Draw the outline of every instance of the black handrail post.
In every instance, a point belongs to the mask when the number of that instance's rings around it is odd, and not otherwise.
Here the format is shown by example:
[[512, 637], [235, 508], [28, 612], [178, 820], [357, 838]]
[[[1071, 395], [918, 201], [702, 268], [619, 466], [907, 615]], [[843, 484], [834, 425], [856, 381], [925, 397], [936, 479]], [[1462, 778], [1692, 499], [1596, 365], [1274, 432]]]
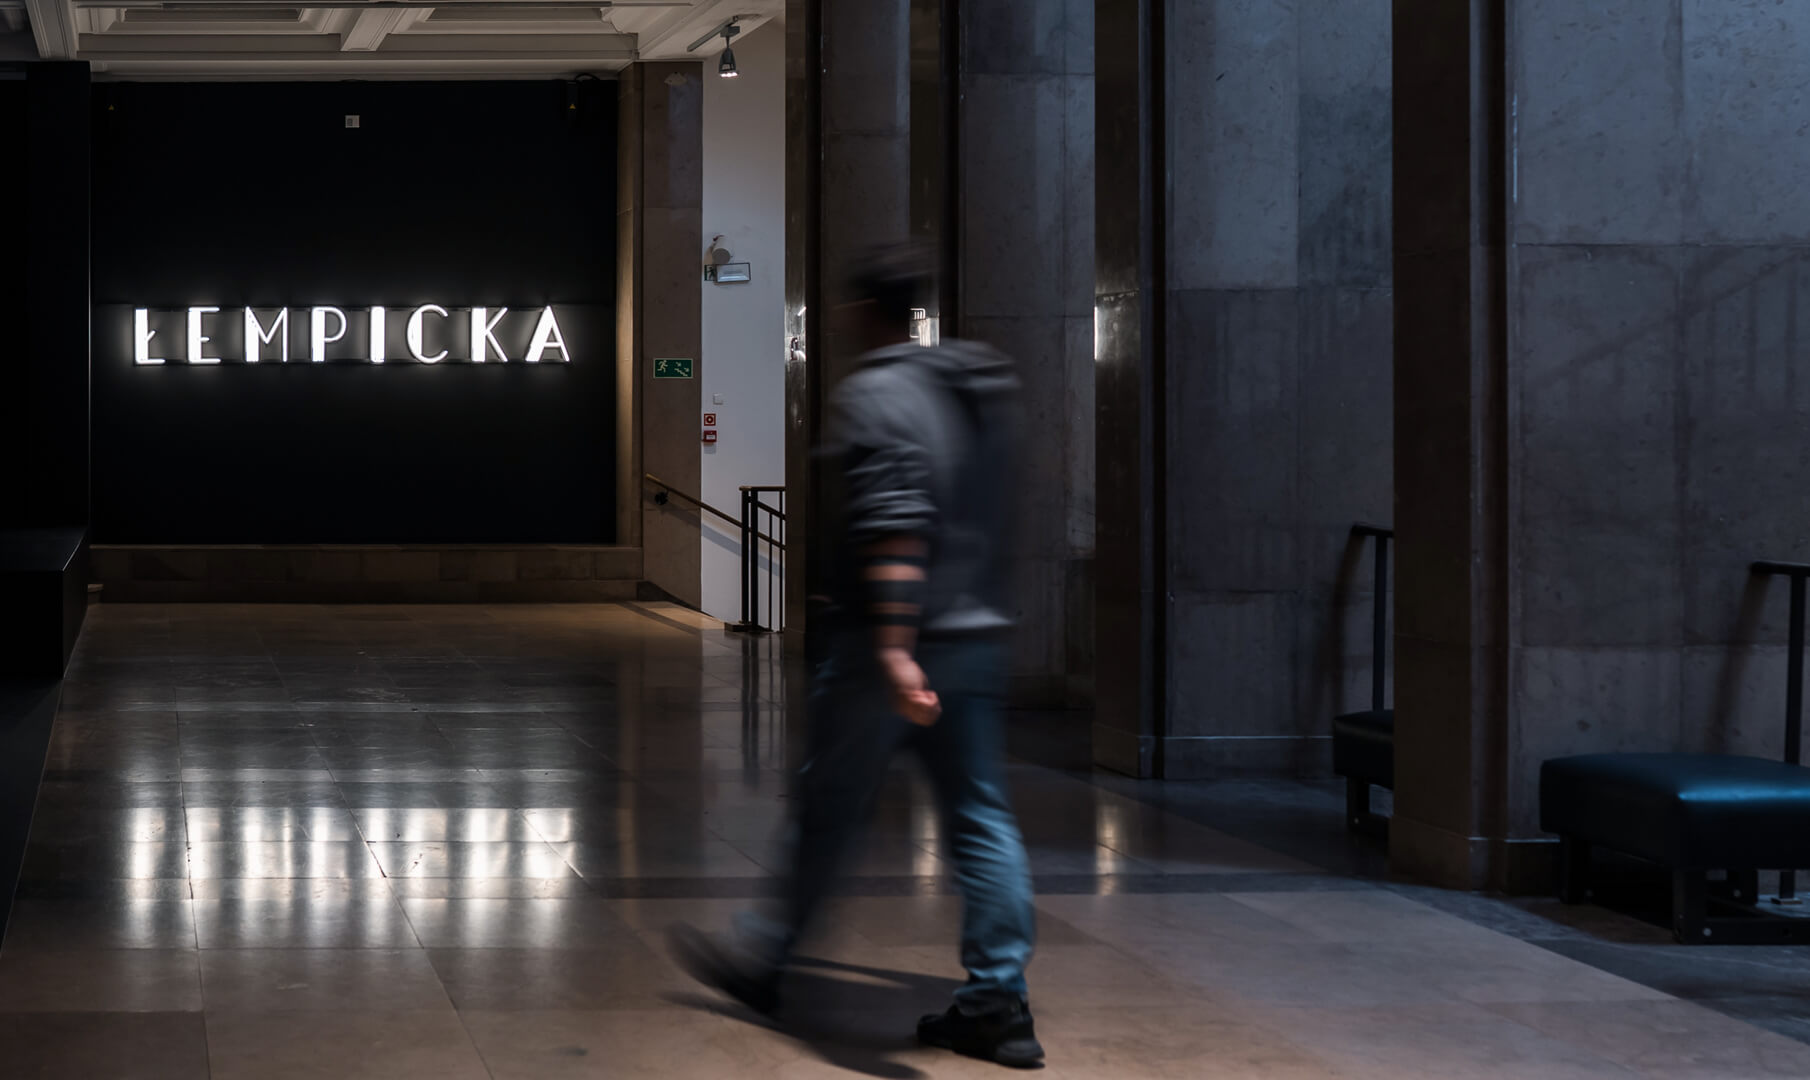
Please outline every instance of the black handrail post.
[[1794, 574], [1791, 578], [1787, 703], [1785, 746], [1785, 760], [1791, 764], [1801, 764], [1801, 755], [1806, 599], [1806, 574]]
[[[786, 605], [787, 601], [786, 582], [786, 560], [783, 550], [779, 553], [778, 578], [780, 601], [780, 630], [786, 629]], [[787, 508], [787, 493], [783, 488], [779, 493], [780, 510], [783, 516]], [[789, 531], [785, 526], [785, 519], [782, 519], [776, 530], [789, 540]]]
[[742, 629], [751, 630], [754, 620], [754, 589], [753, 568], [750, 558], [755, 527], [751, 519], [752, 511], [750, 494], [745, 489], [742, 493], [741, 550], [742, 602]]
[[[1800, 573], [1791, 575], [1790, 620], [1788, 635], [1788, 680], [1786, 705], [1785, 762], [1795, 765], [1801, 764], [1806, 592], [1806, 575]], [[1778, 897], [1781, 903], [1795, 902], [1795, 869], [1781, 870]]]
[[1373, 712], [1381, 713], [1384, 709], [1387, 641], [1388, 535], [1379, 533], [1375, 538], [1375, 561], [1373, 611], [1373, 681], [1372, 704]]
[[[1788, 577], [1791, 586], [1788, 635], [1786, 718], [1784, 762], [1791, 765], [1801, 765], [1806, 625], [1806, 590], [1810, 577], [1810, 564], [1760, 561], [1752, 565], [1753, 573]], [[1775, 902], [1782, 904], [1797, 904], [1795, 883], [1796, 868], [1781, 870], [1779, 889]]]

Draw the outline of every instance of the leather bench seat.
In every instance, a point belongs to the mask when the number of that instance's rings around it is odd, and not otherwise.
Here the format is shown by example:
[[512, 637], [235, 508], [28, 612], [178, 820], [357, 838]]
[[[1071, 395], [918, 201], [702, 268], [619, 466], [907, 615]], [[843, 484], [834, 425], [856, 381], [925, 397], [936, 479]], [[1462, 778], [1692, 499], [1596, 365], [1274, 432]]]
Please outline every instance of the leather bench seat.
[[1810, 768], [1750, 757], [1701, 754], [1594, 754], [1551, 760], [1542, 765], [1540, 799], [1542, 829], [1570, 840], [1631, 854], [1681, 870], [1746, 870], [1810, 868]]
[[1392, 708], [1347, 714], [1336, 717], [1333, 722], [1334, 774], [1393, 790], [1394, 766], [1394, 714]]

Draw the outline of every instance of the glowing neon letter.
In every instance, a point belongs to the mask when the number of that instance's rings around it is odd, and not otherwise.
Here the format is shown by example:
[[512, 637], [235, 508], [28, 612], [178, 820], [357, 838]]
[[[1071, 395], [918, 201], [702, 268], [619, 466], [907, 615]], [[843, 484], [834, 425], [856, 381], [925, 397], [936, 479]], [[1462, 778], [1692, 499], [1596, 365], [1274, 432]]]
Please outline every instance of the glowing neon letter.
[[488, 316], [488, 309], [484, 307], [473, 307], [471, 311], [470, 336], [471, 341], [470, 360], [474, 363], [484, 363], [486, 358], [486, 347], [494, 351], [502, 362], [508, 362], [508, 358], [492, 332], [509, 309], [505, 307], [498, 309], [494, 317]]
[[[311, 349], [310, 358], [312, 362], [319, 363], [325, 360], [325, 346], [344, 337], [348, 327], [348, 321], [344, 312], [336, 307], [316, 307], [311, 309]], [[329, 338], [326, 334], [325, 327], [328, 313], [336, 316], [340, 324], [336, 332]]]
[[258, 317], [251, 307], [246, 307], [244, 313], [245, 362], [249, 364], [259, 363], [261, 356], [260, 345], [268, 345], [277, 340], [277, 334], [281, 334], [280, 360], [286, 364], [289, 359], [289, 308], [282, 308], [268, 331], [264, 329]]
[[149, 356], [150, 342], [156, 332], [148, 328], [148, 309], [134, 309], [134, 360], [136, 365], [162, 365], [166, 361], [162, 358]]
[[444, 349], [432, 357], [425, 355], [423, 349], [423, 315], [431, 312], [443, 318], [448, 316], [446, 309], [434, 304], [426, 304], [416, 309], [410, 316], [406, 326], [406, 334], [409, 351], [417, 361], [427, 364], [435, 364], [448, 357], [448, 351]]
[[545, 350], [552, 346], [558, 349], [560, 361], [569, 363], [571, 359], [554, 315], [553, 309], [549, 306], [543, 309], [536, 326], [527, 354], [524, 358], [526, 362], [535, 363], [540, 361]]
[[221, 357], [206, 357], [204, 346], [212, 339], [202, 334], [202, 320], [204, 315], [219, 312], [219, 307], [190, 307], [187, 311], [187, 325], [188, 363], [193, 364], [219, 364]]
[[370, 362], [374, 364], [383, 364], [386, 358], [386, 308], [377, 306], [370, 309]]

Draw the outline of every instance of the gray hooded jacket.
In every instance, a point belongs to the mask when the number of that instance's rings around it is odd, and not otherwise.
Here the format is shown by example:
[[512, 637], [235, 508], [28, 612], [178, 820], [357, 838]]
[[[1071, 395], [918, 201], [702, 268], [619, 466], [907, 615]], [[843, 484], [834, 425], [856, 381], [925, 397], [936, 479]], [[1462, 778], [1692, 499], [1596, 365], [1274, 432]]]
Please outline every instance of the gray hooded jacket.
[[843, 620], [861, 621], [863, 546], [899, 534], [918, 536], [930, 541], [930, 561], [921, 636], [931, 639], [1003, 632], [1012, 625], [1007, 556], [1015, 491], [1014, 459], [1019, 423], [1019, 383], [1008, 358], [986, 345], [950, 340], [932, 349], [906, 343], [871, 352], [833, 394], [830, 434], [825, 450], [840, 511], [833, 580], [835, 608]]

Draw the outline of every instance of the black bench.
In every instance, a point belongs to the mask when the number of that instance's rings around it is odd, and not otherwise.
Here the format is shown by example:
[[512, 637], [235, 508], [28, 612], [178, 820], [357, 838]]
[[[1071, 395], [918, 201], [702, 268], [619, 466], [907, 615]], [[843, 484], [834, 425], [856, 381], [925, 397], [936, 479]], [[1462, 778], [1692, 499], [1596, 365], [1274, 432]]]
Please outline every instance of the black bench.
[[18, 878], [50, 738], [62, 676], [80, 633], [88, 602], [88, 542], [85, 528], [0, 529], [0, 936], [4, 933]]
[[0, 677], [60, 679], [78, 639], [88, 603], [89, 550], [86, 530], [79, 528], [0, 529]]
[[[1780, 914], [1780, 905], [1795, 903], [1795, 868], [1810, 867], [1810, 770], [1800, 765], [1804, 648], [1805, 585], [1810, 565], [1759, 563], [1756, 573], [1787, 575], [1792, 583], [1785, 761], [1714, 754], [1594, 754], [1550, 760], [1542, 764], [1540, 787], [1541, 827], [1561, 839], [1561, 900], [1579, 904], [1589, 897], [1593, 848], [1612, 850], [1665, 866], [1673, 875], [1672, 919], [1675, 938], [1686, 944], [1798, 943], [1810, 941], [1810, 920]], [[1779, 899], [1763, 904], [1757, 879], [1761, 870], [1781, 870]]]
[[1389, 528], [1359, 523], [1352, 528], [1353, 537], [1374, 539], [1373, 649], [1371, 709], [1335, 717], [1333, 721], [1334, 773], [1346, 779], [1347, 826], [1356, 831], [1387, 833], [1387, 820], [1371, 812], [1371, 787], [1394, 789], [1394, 711], [1384, 706], [1387, 645], [1388, 546], [1393, 533]]
[[3, 939], [22, 865], [35, 803], [43, 773], [61, 683], [54, 680], [0, 680], [0, 943]]

